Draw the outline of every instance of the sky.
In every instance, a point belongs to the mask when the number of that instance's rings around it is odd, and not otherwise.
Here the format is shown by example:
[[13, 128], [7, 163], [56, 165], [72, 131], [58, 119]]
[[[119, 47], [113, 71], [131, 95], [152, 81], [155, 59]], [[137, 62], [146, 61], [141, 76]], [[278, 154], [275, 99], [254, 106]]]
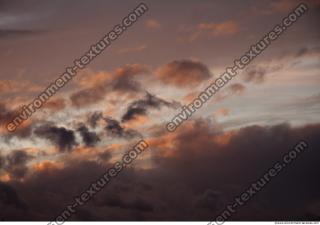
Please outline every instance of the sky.
[[174, 132], [167, 132], [166, 124], [227, 68], [293, 10], [300, 2], [295, 0], [245, 1], [228, 0], [172, 1], [145, 0], [148, 11], [74, 78], [14, 132], [8, 132], [5, 126], [22, 107], [32, 101], [49, 84], [59, 77], [74, 60], [79, 58], [138, 5], [138, 1], [67, 0], [63, 1], [35, 0], [0, 0], [0, 220], [52, 220], [76, 196], [142, 138], [151, 146], [93, 199], [77, 211], [69, 220], [140, 220], [170, 220], [189, 221], [214, 219], [234, 197], [240, 193], [301, 139], [309, 143], [308, 151], [255, 197], [232, 216], [230, 220], [320, 220], [319, 165], [320, 103], [320, 29], [320, 0], [306, 0], [309, 10], [200, 109]]

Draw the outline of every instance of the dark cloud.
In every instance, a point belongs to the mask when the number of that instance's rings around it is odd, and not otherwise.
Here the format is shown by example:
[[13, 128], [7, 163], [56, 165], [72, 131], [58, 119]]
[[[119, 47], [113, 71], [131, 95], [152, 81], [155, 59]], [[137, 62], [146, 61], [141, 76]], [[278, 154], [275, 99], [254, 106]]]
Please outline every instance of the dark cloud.
[[[19, 195], [21, 201], [25, 202], [29, 209], [27, 213], [21, 213], [19, 207], [14, 207], [10, 211], [2, 210], [0, 214], [3, 220], [12, 220], [16, 221], [23, 220], [50, 220], [55, 218], [61, 211], [61, 207], [71, 201], [73, 196], [78, 192], [85, 189], [91, 181], [95, 179], [98, 175], [104, 173], [105, 167], [92, 162], [80, 162], [75, 161], [71, 162], [68, 162], [68, 166], [62, 170], [55, 169], [39, 171], [28, 178], [27, 182], [15, 183], [15, 185], [7, 184], [13, 187]], [[6, 209], [10, 206], [7, 202], [1, 209]], [[78, 213], [74, 219], [82, 219]], [[47, 208], [50, 204], [51, 209]], [[45, 203], [46, 207], [44, 207]]]
[[49, 141], [58, 147], [60, 151], [63, 151], [70, 150], [75, 146], [77, 145], [75, 138], [74, 131], [72, 130], [67, 129], [63, 127], [58, 127], [52, 124], [44, 124], [40, 126], [36, 128], [35, 127], [34, 134], [37, 136], [41, 138], [45, 139]]
[[103, 117], [102, 112], [94, 111], [96, 112], [93, 112], [90, 116], [89, 114], [88, 121], [89, 125], [94, 128], [96, 127], [99, 120], [102, 119], [103, 119]]
[[223, 198], [222, 194], [221, 192], [210, 189], [209, 189], [202, 193], [201, 193], [196, 201], [196, 203], [197, 207], [211, 210], [216, 211], [222, 208], [225, 201]]
[[111, 153], [109, 151], [105, 151], [103, 152], [98, 154], [99, 159], [103, 162], [109, 161], [112, 157]]
[[24, 30], [4, 29], [0, 29], [0, 39], [3, 38], [15, 38], [28, 36], [41, 33], [45, 32], [44, 31], [40, 30]]
[[[287, 152], [301, 139], [306, 139], [310, 147], [295, 160], [292, 164], [288, 166], [248, 203], [238, 208], [237, 212], [232, 216], [231, 220], [243, 221], [262, 220], [284, 220], [288, 218], [299, 221], [319, 218], [319, 214], [316, 210], [320, 201], [319, 182], [320, 169], [318, 161], [320, 154], [318, 150], [320, 146], [319, 136], [320, 132], [320, 125], [312, 125], [303, 127], [293, 128], [286, 124], [269, 127], [251, 126], [229, 133], [225, 133], [211, 126], [206, 120], [190, 121], [168, 140], [166, 140], [166, 135], [160, 136], [159, 145], [152, 144], [151, 159], [154, 167], [147, 169], [138, 169], [128, 168], [119, 176], [115, 179], [92, 200], [82, 207], [84, 215], [79, 212], [70, 219], [73, 220], [157, 220], [200, 220], [208, 221], [214, 219], [225, 207], [229, 203], [276, 162], [281, 160], [283, 154]], [[29, 177], [25, 181], [11, 184], [17, 191], [21, 199], [26, 202], [33, 214], [21, 215], [12, 218], [5, 213], [2, 217], [17, 220], [48, 220], [57, 215], [71, 200], [73, 196], [77, 196], [92, 181], [105, 171], [105, 166], [95, 162], [80, 161], [71, 163], [65, 162], [66, 167], [62, 169], [52, 169], [48, 171], [40, 171]], [[163, 146], [164, 141], [170, 141], [172, 149]], [[170, 151], [170, 154], [163, 154], [163, 151]], [[106, 161], [108, 165], [109, 156]]]
[[4, 168], [5, 162], [5, 161], [4, 157], [0, 154], [0, 170]]
[[94, 132], [90, 131], [89, 130], [84, 124], [81, 124], [79, 128], [77, 130], [80, 134], [84, 143], [87, 147], [92, 147], [96, 145], [100, 140], [99, 136]]
[[138, 92], [142, 90], [140, 83], [132, 79], [132, 77], [126, 76], [121, 76], [113, 82], [112, 87], [112, 88], [114, 91], [118, 91], [123, 93], [132, 92]]
[[127, 110], [125, 114], [122, 117], [122, 122], [125, 122], [134, 119], [136, 116], [141, 115], [146, 115], [148, 111], [148, 109], [159, 109], [164, 106], [171, 108], [175, 108], [179, 107], [179, 103], [175, 102], [169, 102], [159, 98], [147, 92], [145, 97], [143, 99], [137, 100], [133, 102], [129, 105]]
[[[12, 206], [19, 210], [20, 209], [26, 209], [27, 207], [25, 203], [20, 199], [15, 189], [9, 185], [2, 182], [0, 182], [0, 205], [4, 206], [0, 208], [2, 208], [2, 212], [0, 214], [0, 217], [3, 212], [3, 211], [7, 211], [5, 210]], [[0, 219], [2, 219], [1, 217]]]
[[172, 85], [179, 87], [193, 87], [199, 85], [203, 81], [208, 79], [212, 77], [212, 76], [207, 66], [202, 63], [197, 61], [187, 60], [176, 60], [165, 65], [157, 70], [157, 75], [164, 83]]
[[128, 139], [136, 137], [141, 137], [140, 133], [132, 129], [126, 129], [122, 126], [120, 122], [110, 117], [104, 117], [101, 112], [96, 111], [89, 115], [88, 120], [89, 125], [94, 128], [96, 127], [99, 121], [105, 121], [104, 128], [109, 136], [124, 138], [128, 138]]
[[105, 127], [105, 129], [109, 135], [116, 137], [128, 138], [141, 137], [141, 133], [140, 135], [137, 131], [130, 129], [126, 129], [121, 126], [119, 121], [106, 117], [108, 118], [104, 118], [107, 124]]
[[142, 197], [136, 197], [128, 200], [121, 198], [122, 197], [116, 194], [117, 195], [105, 195], [105, 199], [103, 201], [99, 201], [99, 205], [103, 206], [114, 207], [118, 207], [123, 209], [136, 211], [139, 212], [139, 211], [144, 212], [152, 212], [154, 209], [154, 207], [152, 203], [148, 200]]
[[28, 170], [27, 164], [30, 160], [34, 158], [34, 157], [22, 150], [14, 150], [8, 154], [3, 161], [4, 166], [3, 166], [5, 171], [9, 173], [10, 175], [11, 176], [15, 178], [22, 178], [27, 174]]

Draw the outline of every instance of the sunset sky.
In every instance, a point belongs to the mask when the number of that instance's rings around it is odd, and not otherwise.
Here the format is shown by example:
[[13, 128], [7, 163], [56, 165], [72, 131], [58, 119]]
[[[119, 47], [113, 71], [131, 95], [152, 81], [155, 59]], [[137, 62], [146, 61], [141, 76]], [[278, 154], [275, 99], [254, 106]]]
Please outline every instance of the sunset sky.
[[230, 220], [320, 220], [320, 166], [319, 162], [320, 152], [320, 0], [305, 0], [310, 10], [287, 30], [247, 67], [224, 87], [208, 102], [173, 133], [166, 132], [166, 123], [181, 111], [181, 106], [188, 104], [229, 66], [292, 11], [301, 2], [293, 0], [257, 1], [251, 0], [239, 1], [235, 0], [167, 1], [144, 0], [149, 10], [101, 54], [14, 132], [8, 132], [5, 126], [22, 107], [29, 103], [92, 45], [117, 24], [141, 2], [134, 1], [63, 0], [0, 0], [0, 220], [51, 220], [76, 196], [134, 145], [139, 140], [144, 139], [151, 146], [93, 199], [79, 210], [70, 220], [212, 220], [237, 195], [302, 139], [309, 143], [309, 150], [275, 179], [253, 199], [233, 216]]

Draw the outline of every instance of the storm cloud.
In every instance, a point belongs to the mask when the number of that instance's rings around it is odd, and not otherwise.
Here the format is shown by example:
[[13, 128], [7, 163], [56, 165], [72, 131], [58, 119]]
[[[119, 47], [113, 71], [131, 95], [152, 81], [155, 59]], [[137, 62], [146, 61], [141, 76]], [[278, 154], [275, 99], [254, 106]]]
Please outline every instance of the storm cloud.
[[[99, 193], [99, 197], [89, 202], [74, 215], [71, 220], [130, 220], [203, 220], [208, 221], [214, 218], [237, 196], [276, 162], [282, 159], [283, 154], [289, 151], [299, 140], [304, 139], [309, 143], [309, 148], [289, 166], [275, 178], [249, 202], [241, 207], [231, 218], [231, 220], [283, 220], [289, 218], [295, 220], [306, 220], [319, 219], [320, 215], [315, 209], [320, 200], [319, 190], [320, 186], [318, 179], [320, 172], [320, 168], [318, 163], [320, 142], [319, 143], [320, 125], [315, 125], [293, 128], [286, 124], [269, 127], [254, 126], [246, 127], [237, 131], [225, 132], [215, 128], [208, 121], [198, 120], [188, 122], [174, 134], [163, 133], [154, 138], [147, 140], [152, 148], [151, 157], [154, 167], [147, 169], [129, 168], [120, 176], [115, 179], [104, 189]], [[77, 196], [88, 184], [106, 169], [96, 162], [83, 160], [75, 163], [66, 163], [64, 169], [52, 169], [48, 171], [39, 171], [23, 182], [11, 184], [18, 192], [20, 197], [35, 214], [20, 215], [14, 220], [33, 219], [31, 220], [49, 219], [59, 213], [63, 207], [71, 201], [72, 196]], [[39, 208], [41, 202], [46, 202], [46, 209]], [[3, 214], [4, 219], [14, 219], [8, 214]], [[31, 185], [37, 194], [28, 191]], [[49, 194], [53, 192], [55, 197]]]

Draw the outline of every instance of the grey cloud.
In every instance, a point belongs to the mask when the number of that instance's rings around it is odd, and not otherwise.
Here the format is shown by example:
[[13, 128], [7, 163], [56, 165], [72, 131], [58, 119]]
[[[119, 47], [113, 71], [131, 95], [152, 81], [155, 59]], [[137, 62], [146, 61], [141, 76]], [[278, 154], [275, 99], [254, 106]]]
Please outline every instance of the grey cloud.
[[96, 127], [98, 122], [100, 121], [104, 121], [105, 123], [104, 128], [107, 133], [107, 135], [115, 137], [124, 138], [128, 138], [128, 139], [137, 137], [141, 137], [140, 133], [132, 129], [126, 129], [122, 126], [120, 122], [110, 117], [104, 117], [101, 112], [96, 111], [89, 115], [88, 120], [89, 125], [94, 128]]
[[254, 65], [256, 66], [251, 66], [246, 69], [241, 76], [245, 82], [251, 82], [259, 84], [264, 82], [267, 74], [271, 73], [276, 72], [282, 69], [284, 67], [281, 65], [270, 66]]
[[15, 150], [11, 152], [6, 156], [4, 164], [4, 169], [14, 177], [17, 178], [22, 178], [27, 174], [28, 170], [27, 164], [30, 160], [34, 158], [34, 157], [30, 155], [23, 150]]
[[39, 137], [45, 139], [49, 141], [58, 147], [60, 151], [63, 151], [72, 150], [73, 147], [77, 145], [75, 138], [74, 131], [72, 130], [67, 129], [63, 127], [58, 127], [52, 124], [47, 123], [49, 124], [44, 124], [34, 129], [34, 134]]
[[180, 106], [180, 104], [176, 102], [169, 102], [160, 98], [157, 97], [147, 92], [144, 98], [142, 99], [137, 100], [133, 102], [128, 106], [127, 110], [123, 116], [122, 117], [122, 122], [125, 122], [134, 119], [136, 116], [141, 115], [146, 115], [149, 109], [159, 109], [164, 106], [171, 108], [176, 108]]
[[105, 129], [109, 135], [117, 137], [128, 138], [141, 137], [141, 133], [140, 135], [137, 131], [130, 129], [126, 129], [121, 126], [119, 121], [106, 117], [108, 118], [104, 118], [107, 124], [105, 127]]
[[96, 145], [100, 140], [99, 136], [94, 132], [90, 131], [89, 130], [84, 124], [81, 124], [79, 128], [77, 130], [80, 134], [84, 143], [87, 147], [92, 147]]

